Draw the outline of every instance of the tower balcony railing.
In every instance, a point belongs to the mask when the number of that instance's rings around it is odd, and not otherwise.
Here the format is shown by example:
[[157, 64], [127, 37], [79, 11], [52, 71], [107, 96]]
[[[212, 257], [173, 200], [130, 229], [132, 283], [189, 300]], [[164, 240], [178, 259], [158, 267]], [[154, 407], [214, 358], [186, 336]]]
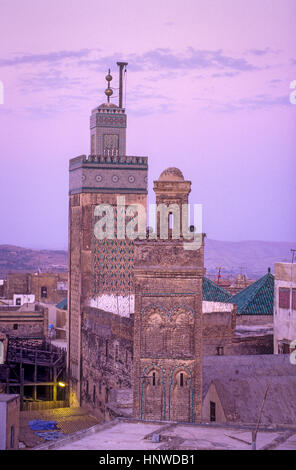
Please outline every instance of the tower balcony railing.
[[83, 155], [82, 158], [83, 163], [111, 163], [115, 164], [148, 165], [148, 157], [140, 156], [132, 156], [112, 154], [111, 150], [103, 155]]

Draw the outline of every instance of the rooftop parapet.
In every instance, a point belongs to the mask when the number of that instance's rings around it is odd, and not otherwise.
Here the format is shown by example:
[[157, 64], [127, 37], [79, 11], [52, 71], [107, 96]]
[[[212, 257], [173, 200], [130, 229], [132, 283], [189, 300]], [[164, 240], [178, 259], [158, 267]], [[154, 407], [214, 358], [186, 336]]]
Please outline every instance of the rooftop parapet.
[[101, 113], [118, 114], [124, 114], [125, 112], [125, 108], [120, 108], [111, 104], [110, 104], [109, 108], [106, 103], [105, 105], [100, 105], [100, 106], [95, 108], [92, 110], [92, 114], [95, 113]]
[[107, 151], [105, 155], [81, 155], [70, 160], [70, 169], [76, 168], [82, 164], [86, 164], [90, 163], [94, 164], [112, 164], [116, 165], [120, 164], [127, 165], [140, 165], [147, 166], [148, 162], [148, 157], [142, 156], [128, 156], [112, 155], [111, 152], [107, 153]]

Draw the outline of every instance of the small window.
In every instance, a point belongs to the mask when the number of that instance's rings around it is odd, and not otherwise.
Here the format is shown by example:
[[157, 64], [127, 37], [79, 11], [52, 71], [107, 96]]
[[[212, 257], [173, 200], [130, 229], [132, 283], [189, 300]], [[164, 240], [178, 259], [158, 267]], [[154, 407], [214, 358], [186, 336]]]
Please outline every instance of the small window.
[[91, 138], [91, 155], [95, 155], [95, 135], [92, 135]]
[[10, 448], [13, 449], [14, 449], [15, 443], [15, 437], [14, 426], [11, 426], [10, 441]]
[[180, 373], [180, 387], [183, 387], [184, 385], [184, 374], [182, 373]]
[[289, 309], [290, 307], [290, 289], [286, 288], [279, 288], [279, 308]]
[[109, 351], [109, 342], [110, 341], [106, 340], [105, 347], [105, 351], [106, 359], [108, 359]]
[[283, 346], [283, 354], [289, 354], [290, 352], [290, 345], [286, 343], [284, 343]]
[[16, 330], [18, 329], [18, 324], [13, 324], [13, 329]]
[[155, 386], [156, 384], [156, 374], [157, 373], [153, 372], [152, 377], [152, 385]]
[[210, 420], [211, 422], [215, 422], [216, 420], [216, 403], [211, 401], [210, 402]]
[[292, 291], [292, 309], [295, 310], [296, 310], [296, 289], [293, 288]]
[[21, 298], [16, 298], [16, 306], [21, 306]]
[[42, 286], [41, 289], [41, 298], [47, 298], [47, 288], [46, 286]]
[[95, 405], [96, 399], [96, 387], [94, 384], [93, 389], [93, 402]]
[[217, 349], [217, 355], [224, 355], [224, 347], [220, 346], [218, 346]]
[[109, 390], [107, 387], [105, 393], [106, 393], [105, 398], [105, 402], [108, 403], [109, 401]]

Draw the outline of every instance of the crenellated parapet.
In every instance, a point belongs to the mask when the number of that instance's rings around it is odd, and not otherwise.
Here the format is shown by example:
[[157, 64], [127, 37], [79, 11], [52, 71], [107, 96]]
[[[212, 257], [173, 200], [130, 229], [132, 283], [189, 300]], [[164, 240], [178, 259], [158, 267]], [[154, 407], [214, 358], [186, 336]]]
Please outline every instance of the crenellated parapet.
[[147, 194], [148, 170], [148, 157], [140, 156], [117, 155], [116, 152], [106, 151], [104, 155], [82, 155], [70, 160], [69, 167], [70, 180], [69, 182], [70, 194], [74, 194], [80, 192], [109, 192], [109, 191], [121, 193], [132, 192]]

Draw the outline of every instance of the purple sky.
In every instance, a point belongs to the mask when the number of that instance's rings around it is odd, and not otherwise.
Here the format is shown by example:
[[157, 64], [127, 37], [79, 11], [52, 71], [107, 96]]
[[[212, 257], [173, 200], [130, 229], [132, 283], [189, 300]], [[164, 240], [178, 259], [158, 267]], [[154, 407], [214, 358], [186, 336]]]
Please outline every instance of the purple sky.
[[110, 2], [98, 0], [0, 0], [0, 79], [4, 85], [4, 104], [0, 104], [0, 149], [1, 155], [0, 188], [1, 199], [0, 212], [1, 227], [0, 242], [36, 248], [66, 248], [68, 223], [68, 162], [70, 158], [89, 152], [89, 117], [91, 109], [104, 102], [105, 76], [109, 66], [114, 78], [112, 85], [117, 86], [117, 60], [128, 61], [126, 108], [128, 116], [127, 154], [149, 156], [149, 181], [150, 201], [155, 202], [151, 184], [167, 166], [177, 166], [192, 183], [191, 203], [203, 203], [203, 229], [209, 238], [238, 241], [247, 240], [296, 241], [295, 203], [296, 199], [296, 106], [289, 102], [290, 82], [296, 79], [296, 0], [148, 0], [114, 0]]

